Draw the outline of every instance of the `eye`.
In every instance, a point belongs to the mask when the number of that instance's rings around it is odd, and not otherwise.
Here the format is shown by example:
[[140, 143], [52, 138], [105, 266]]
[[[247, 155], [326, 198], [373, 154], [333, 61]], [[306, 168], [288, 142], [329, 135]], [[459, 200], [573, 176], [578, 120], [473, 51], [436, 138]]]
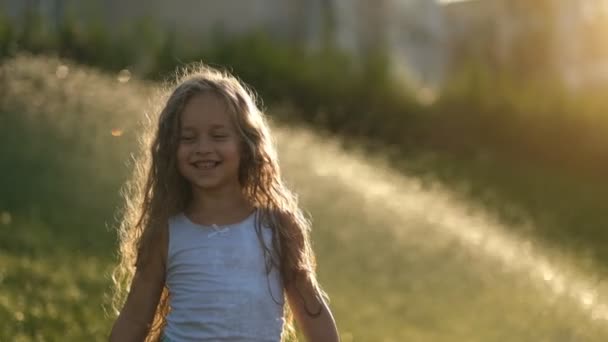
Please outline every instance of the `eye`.
[[214, 134], [211, 136], [215, 139], [222, 139], [227, 138], [227, 135], [223, 134]]
[[194, 137], [192, 136], [181, 136], [180, 139], [180, 141], [186, 141], [184, 142], [193, 141], [194, 139]]

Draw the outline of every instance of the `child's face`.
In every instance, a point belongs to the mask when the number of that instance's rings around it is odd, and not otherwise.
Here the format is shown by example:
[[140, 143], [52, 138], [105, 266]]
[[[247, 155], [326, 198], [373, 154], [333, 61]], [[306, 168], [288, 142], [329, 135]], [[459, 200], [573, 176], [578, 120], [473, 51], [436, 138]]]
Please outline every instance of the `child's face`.
[[240, 158], [240, 139], [224, 103], [219, 97], [213, 94], [202, 94], [195, 96], [188, 101], [181, 114], [180, 140], [177, 151], [177, 159], [178, 169], [182, 176], [194, 187], [205, 190], [220, 190], [226, 187], [238, 186], [238, 174]]

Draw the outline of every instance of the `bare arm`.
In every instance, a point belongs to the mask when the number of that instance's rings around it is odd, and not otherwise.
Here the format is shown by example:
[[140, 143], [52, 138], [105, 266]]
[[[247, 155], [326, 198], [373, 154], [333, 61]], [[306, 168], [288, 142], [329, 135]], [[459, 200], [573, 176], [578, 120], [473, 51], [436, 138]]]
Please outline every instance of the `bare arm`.
[[147, 335], [153, 320], [159, 300], [165, 285], [165, 264], [167, 245], [166, 231], [156, 237], [150, 244], [151, 252], [149, 259], [144, 263], [137, 267], [125, 304], [116, 321], [113, 326], [109, 340], [111, 342], [144, 341]]
[[[297, 325], [304, 335], [307, 341], [322, 342], [337, 342], [340, 340], [335, 321], [327, 304], [320, 296], [316, 296], [313, 286], [308, 278], [303, 276], [298, 276], [294, 282], [286, 288], [287, 297]], [[308, 313], [319, 314], [312, 316]]]

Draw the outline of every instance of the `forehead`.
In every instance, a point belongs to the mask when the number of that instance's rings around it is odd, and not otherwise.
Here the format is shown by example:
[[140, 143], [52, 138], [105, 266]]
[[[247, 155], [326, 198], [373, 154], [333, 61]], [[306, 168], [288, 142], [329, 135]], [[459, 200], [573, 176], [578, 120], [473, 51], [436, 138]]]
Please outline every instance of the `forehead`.
[[225, 102], [221, 99], [219, 95], [213, 94], [205, 93], [193, 96], [186, 104], [181, 114], [181, 129], [205, 129], [221, 127], [229, 128], [233, 128], [232, 120]]

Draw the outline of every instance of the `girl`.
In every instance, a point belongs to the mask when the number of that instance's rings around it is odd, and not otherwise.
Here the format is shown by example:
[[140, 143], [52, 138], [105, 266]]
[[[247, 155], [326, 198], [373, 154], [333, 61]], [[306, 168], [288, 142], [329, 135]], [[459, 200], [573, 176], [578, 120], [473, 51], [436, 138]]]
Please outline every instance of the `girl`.
[[157, 122], [153, 119], [142, 145], [145, 149], [137, 162], [133, 179], [126, 185], [124, 215], [119, 227], [120, 262], [113, 274], [115, 287], [114, 308], [122, 308], [109, 336], [112, 341], [277, 341], [295, 337], [292, 316], [308, 341], [339, 341], [338, 332], [331, 312], [326, 303], [327, 297], [316, 280], [314, 255], [309, 238], [310, 225], [299, 208], [295, 196], [283, 184], [275, 151], [265, 117], [256, 104], [253, 94], [233, 76], [202, 65], [185, 68], [165, 102]]

